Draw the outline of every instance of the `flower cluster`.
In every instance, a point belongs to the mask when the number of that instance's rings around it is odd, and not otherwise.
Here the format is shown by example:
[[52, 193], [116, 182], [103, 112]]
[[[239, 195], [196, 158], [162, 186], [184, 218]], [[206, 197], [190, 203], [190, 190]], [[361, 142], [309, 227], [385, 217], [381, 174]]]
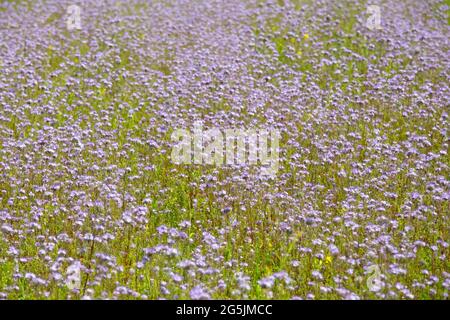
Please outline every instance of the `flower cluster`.
[[[79, 7], [80, 25], [67, 29], [67, 10], [72, 1], [42, 0], [0, 2], [0, 265], [0, 299], [122, 299], [254, 299], [354, 299], [447, 298], [450, 287], [449, 135], [450, 77], [448, 7], [438, 0], [382, 1], [380, 28], [367, 28], [366, 0], [327, 1], [267, 0], [82, 1]], [[175, 142], [170, 137], [175, 130], [190, 128], [199, 120], [208, 128], [279, 131], [276, 177], [262, 177], [256, 168], [247, 165], [221, 166], [191, 163], [175, 163], [169, 158]]]

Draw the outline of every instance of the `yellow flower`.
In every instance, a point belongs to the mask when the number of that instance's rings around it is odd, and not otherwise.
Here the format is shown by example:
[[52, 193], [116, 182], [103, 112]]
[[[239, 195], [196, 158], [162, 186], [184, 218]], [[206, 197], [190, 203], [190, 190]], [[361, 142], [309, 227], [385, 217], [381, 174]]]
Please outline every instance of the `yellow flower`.
[[332, 257], [330, 256], [326, 256], [325, 262], [327, 263], [325, 264], [330, 264], [332, 261]]
[[290, 37], [290, 41], [293, 45], [294, 44], [296, 43], [296, 39], [292, 37], [291, 39]]
[[301, 56], [302, 55], [302, 51], [300, 50], [298, 50], [297, 53], [297, 55]]
[[309, 39], [309, 35], [307, 34], [308, 33], [304, 34], [303, 38], [305, 39], [303, 40], [308, 40]]

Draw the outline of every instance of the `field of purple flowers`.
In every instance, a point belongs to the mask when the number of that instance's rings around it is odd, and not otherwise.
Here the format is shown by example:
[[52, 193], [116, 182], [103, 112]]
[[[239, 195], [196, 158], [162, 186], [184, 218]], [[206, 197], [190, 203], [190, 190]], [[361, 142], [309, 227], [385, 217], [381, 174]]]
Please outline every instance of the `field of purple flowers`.
[[[10, 0], [0, 2], [0, 299], [447, 299], [450, 286], [450, 201], [449, 112], [450, 107], [449, 1], [431, 0], [277, 0], [144, 0], [110, 1]], [[225, 166], [176, 164], [171, 161], [172, 131], [189, 127], [200, 118], [210, 128], [275, 128], [280, 131], [279, 169], [275, 177], [263, 177], [254, 166]], [[81, 25], [68, 29], [68, 6], [79, 5]], [[372, 29], [369, 24], [368, 5], [378, 5], [382, 24]]]

